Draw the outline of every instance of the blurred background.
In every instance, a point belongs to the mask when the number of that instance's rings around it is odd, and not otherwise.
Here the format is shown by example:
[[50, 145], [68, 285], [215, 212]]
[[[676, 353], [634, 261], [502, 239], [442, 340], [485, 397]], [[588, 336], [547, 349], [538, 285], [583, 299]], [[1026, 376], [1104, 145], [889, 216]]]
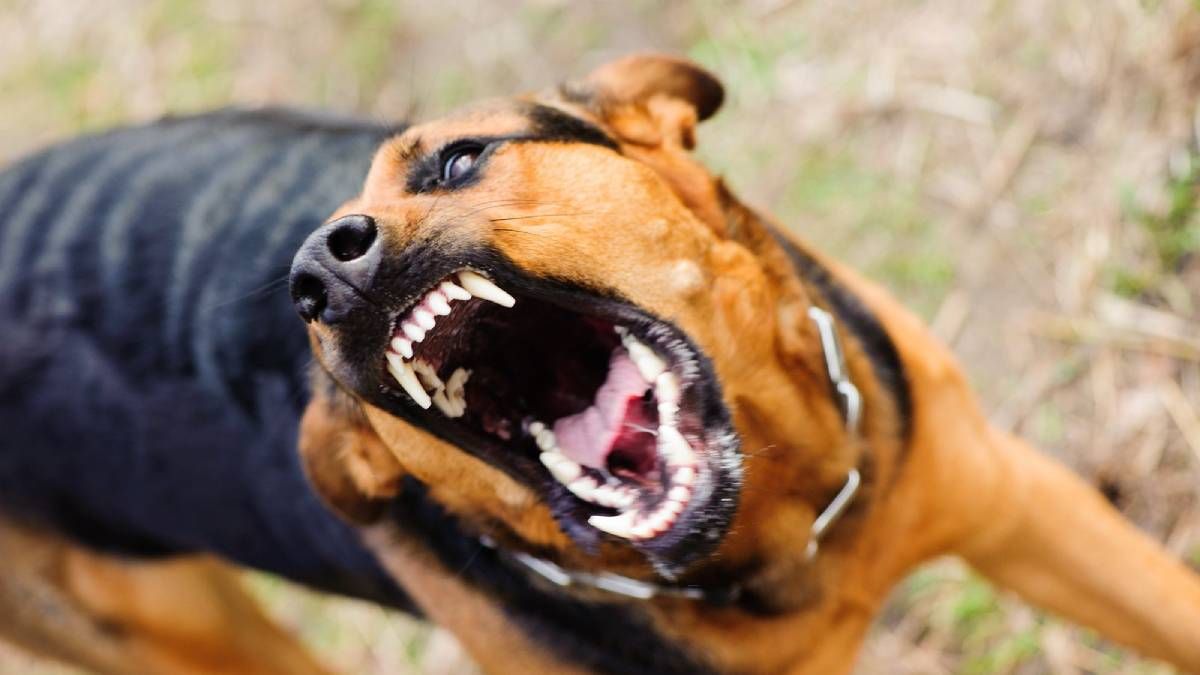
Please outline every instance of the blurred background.
[[[673, 2], [286, 0], [0, 0], [0, 162], [79, 132], [229, 104], [291, 103], [353, 111], [388, 120], [431, 117], [474, 98], [542, 88], [632, 49], [653, 48], [689, 55], [721, 76], [729, 93], [723, 112], [700, 129], [699, 153], [750, 202], [771, 211], [813, 243], [878, 279], [927, 320], [961, 357], [995, 422], [1027, 436], [1095, 483], [1136, 523], [1178, 555], [1200, 566], [1200, 174], [1195, 135], [1200, 75], [1200, 3], [1187, 0], [776, 0]], [[1170, 673], [1000, 594], [954, 560], [924, 567], [898, 588], [862, 654], [859, 673]], [[330, 664], [349, 674], [472, 672], [451, 636], [366, 604], [322, 597], [265, 576], [246, 575], [273, 614]], [[0, 674], [73, 673], [0, 647]]]

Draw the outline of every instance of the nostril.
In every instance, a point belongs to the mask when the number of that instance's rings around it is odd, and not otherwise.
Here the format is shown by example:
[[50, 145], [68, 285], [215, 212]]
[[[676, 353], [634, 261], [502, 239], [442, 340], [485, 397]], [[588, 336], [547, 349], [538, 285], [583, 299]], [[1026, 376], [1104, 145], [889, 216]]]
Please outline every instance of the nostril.
[[333, 223], [334, 228], [327, 237], [327, 244], [331, 253], [338, 261], [347, 262], [360, 258], [368, 252], [375, 240], [377, 232], [374, 220], [368, 216], [360, 215], [352, 215], [341, 218]]
[[301, 274], [294, 279], [292, 285], [292, 294], [295, 306], [298, 312], [306, 322], [310, 322], [318, 317], [327, 305], [327, 293], [325, 285], [320, 279], [310, 274]]

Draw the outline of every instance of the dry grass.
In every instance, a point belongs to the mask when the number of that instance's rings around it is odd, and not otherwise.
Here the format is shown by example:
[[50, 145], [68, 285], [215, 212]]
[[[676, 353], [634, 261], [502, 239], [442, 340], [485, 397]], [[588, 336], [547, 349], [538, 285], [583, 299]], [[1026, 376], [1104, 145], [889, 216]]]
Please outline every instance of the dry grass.
[[[1191, 143], [1200, 74], [1200, 20], [1187, 0], [806, 1], [758, 0], [743, 3], [471, 2], [326, 2], [202, 0], [72, 2], [65, 0], [0, 1], [0, 160], [83, 129], [231, 102], [287, 102], [353, 109], [384, 118], [431, 115], [469, 99], [540, 87], [632, 48], [652, 47], [688, 53], [723, 75], [731, 94], [725, 112], [702, 130], [701, 153], [753, 202], [766, 206], [814, 242], [878, 277], [929, 320], [960, 355], [998, 422], [1018, 430], [1104, 488], [1131, 518], [1181, 556], [1200, 559], [1200, 231], [1195, 185], [1200, 165]], [[899, 588], [866, 647], [860, 673], [1169, 673], [997, 593], [955, 562], [927, 566]], [[462, 672], [461, 656], [445, 635], [357, 602], [320, 598], [256, 575], [251, 583], [279, 617], [345, 673]], [[65, 673], [0, 651], [2, 673]]]

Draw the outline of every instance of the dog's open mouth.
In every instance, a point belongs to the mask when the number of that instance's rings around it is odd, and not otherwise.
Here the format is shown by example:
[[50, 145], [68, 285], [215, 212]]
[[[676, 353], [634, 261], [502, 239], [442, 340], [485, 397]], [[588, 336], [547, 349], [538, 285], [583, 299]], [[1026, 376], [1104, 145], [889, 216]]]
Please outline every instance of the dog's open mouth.
[[379, 366], [389, 372], [393, 398], [410, 399], [428, 412], [407, 416], [490, 462], [501, 465], [539, 488], [568, 533], [588, 526], [649, 548], [719, 540], [730, 518], [738, 481], [736, 443], [709, 364], [680, 331], [626, 303], [522, 277], [495, 282], [478, 272], [462, 268], [429, 286], [396, 318]]

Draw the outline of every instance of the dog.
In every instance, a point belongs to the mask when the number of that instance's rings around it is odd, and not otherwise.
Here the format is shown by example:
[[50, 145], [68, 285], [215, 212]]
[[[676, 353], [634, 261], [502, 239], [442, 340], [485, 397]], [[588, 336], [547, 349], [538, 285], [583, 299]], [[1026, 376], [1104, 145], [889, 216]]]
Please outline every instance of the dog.
[[844, 673], [893, 584], [925, 559], [955, 553], [1003, 588], [1153, 657], [1200, 673], [1200, 578], [1123, 520], [1096, 490], [1020, 440], [989, 426], [951, 353], [882, 289], [808, 247], [741, 201], [692, 156], [696, 126], [720, 108], [724, 88], [712, 74], [685, 60], [648, 53], [610, 62], [580, 80], [538, 93], [477, 104], [439, 120], [405, 128], [282, 113], [221, 113], [77, 141], [18, 165], [0, 183], [4, 230], [6, 329], [0, 371], [6, 566], [0, 632], [32, 649], [114, 672], [317, 672], [316, 665], [234, 591], [223, 563], [186, 554], [207, 552], [322, 588], [413, 611], [451, 630], [486, 671], [578, 673]]

